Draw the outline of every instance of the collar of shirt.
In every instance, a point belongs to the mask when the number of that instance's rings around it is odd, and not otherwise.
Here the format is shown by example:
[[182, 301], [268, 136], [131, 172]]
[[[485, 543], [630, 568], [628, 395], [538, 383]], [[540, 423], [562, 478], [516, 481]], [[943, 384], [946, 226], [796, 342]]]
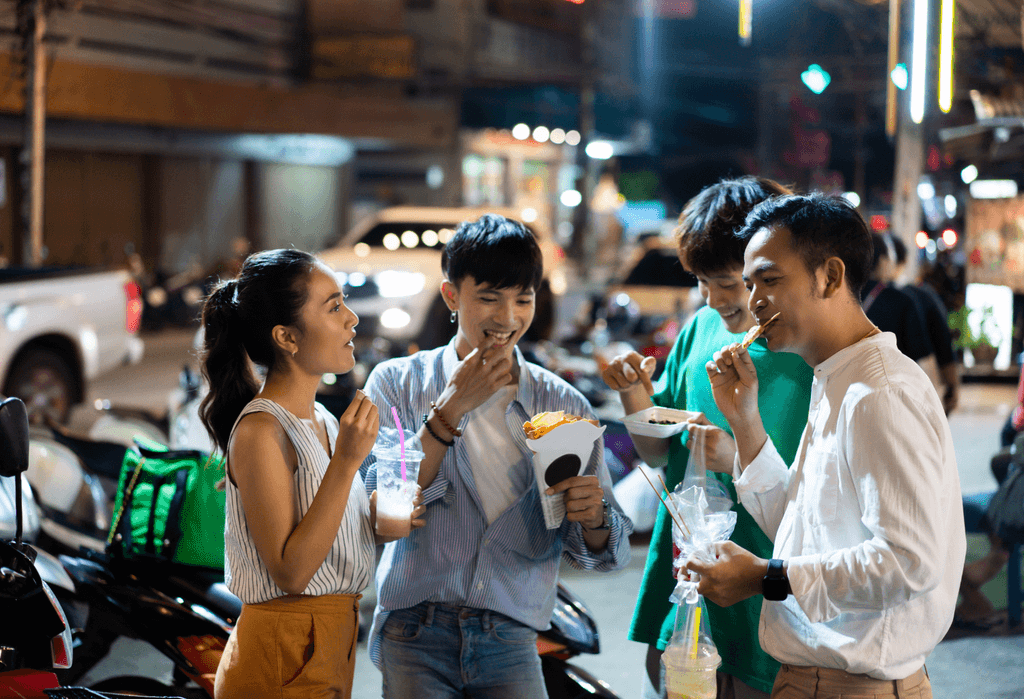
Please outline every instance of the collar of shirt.
[[840, 350], [814, 367], [814, 381], [825, 381], [832, 375], [844, 368], [868, 348], [889, 346], [896, 347], [896, 336], [890, 332], [882, 332], [863, 339]]

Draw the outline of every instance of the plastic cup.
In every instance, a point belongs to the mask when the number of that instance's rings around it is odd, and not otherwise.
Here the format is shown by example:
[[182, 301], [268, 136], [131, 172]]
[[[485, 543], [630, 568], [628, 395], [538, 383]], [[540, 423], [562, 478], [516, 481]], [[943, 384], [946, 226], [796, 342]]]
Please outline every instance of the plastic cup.
[[662, 656], [662, 683], [665, 688], [667, 699], [717, 699], [716, 672], [721, 663], [721, 659], [715, 647], [700, 643], [695, 658], [686, 648], [675, 646], [668, 647]]
[[375, 447], [377, 481], [376, 530], [378, 535], [394, 538], [406, 537], [410, 533], [413, 504], [417, 490], [418, 468], [425, 454], [410, 444], [407, 438], [405, 453], [405, 477], [403, 481], [401, 452], [399, 445], [391, 445], [379, 449]]

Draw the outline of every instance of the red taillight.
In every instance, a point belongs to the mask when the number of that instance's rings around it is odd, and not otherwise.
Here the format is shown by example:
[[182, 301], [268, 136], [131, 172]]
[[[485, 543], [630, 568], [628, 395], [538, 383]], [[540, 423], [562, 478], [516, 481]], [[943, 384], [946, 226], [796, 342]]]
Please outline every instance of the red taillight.
[[125, 315], [125, 327], [128, 332], [134, 334], [140, 329], [143, 306], [140, 287], [136, 282], [131, 281], [124, 284], [124, 290], [126, 298]]
[[191, 664], [195, 672], [187, 672], [189, 677], [212, 696], [217, 669], [226, 644], [226, 639], [211, 635], [200, 636], [178, 637], [178, 648]]

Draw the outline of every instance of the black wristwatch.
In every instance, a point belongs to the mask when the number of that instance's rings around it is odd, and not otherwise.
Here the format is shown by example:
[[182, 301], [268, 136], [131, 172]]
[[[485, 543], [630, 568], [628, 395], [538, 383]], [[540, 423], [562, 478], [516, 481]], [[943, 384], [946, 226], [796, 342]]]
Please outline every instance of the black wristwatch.
[[611, 507], [609, 502], [604, 498], [602, 498], [603, 512], [603, 518], [602, 523], [600, 526], [592, 528], [583, 527], [589, 531], [607, 530], [610, 528], [611, 516]]
[[762, 592], [765, 599], [771, 601], [781, 601], [787, 598], [791, 592], [788, 578], [784, 568], [784, 561], [780, 559], [771, 559], [769, 562], [767, 572], [762, 581]]

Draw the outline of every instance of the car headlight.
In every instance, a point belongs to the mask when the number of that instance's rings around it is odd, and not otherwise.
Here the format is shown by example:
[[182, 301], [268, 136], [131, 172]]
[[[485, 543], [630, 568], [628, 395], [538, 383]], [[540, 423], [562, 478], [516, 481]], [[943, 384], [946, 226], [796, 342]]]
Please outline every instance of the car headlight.
[[417, 272], [410, 272], [394, 270], [386, 270], [375, 275], [374, 280], [378, 288], [379, 295], [386, 298], [395, 298], [413, 296], [423, 291], [426, 283], [426, 278], [424, 274]]
[[391, 329], [398, 329], [407, 326], [411, 320], [411, 316], [404, 311], [398, 308], [389, 308], [382, 313], [380, 317], [380, 323], [383, 327]]

